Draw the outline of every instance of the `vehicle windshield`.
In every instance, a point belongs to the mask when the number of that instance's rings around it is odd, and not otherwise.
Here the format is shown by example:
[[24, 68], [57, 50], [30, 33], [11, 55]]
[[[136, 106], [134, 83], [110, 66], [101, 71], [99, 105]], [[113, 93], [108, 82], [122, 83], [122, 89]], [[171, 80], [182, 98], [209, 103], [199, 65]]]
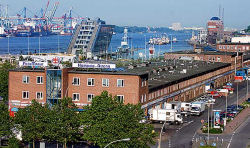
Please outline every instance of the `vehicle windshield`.
[[192, 110], [199, 111], [200, 108], [198, 107], [192, 107]]

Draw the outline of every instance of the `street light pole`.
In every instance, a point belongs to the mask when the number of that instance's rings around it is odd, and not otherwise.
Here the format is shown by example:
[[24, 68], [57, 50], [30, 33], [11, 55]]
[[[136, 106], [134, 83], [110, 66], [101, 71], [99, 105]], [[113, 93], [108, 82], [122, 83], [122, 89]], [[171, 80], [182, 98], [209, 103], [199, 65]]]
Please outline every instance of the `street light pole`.
[[237, 84], [237, 111], [238, 109], [238, 82], [236, 82]]
[[105, 148], [106, 148], [110, 145], [117, 142], [125, 141], [129, 141], [130, 139], [131, 138], [128, 138], [124, 139], [118, 140], [111, 142], [104, 147]]
[[209, 112], [210, 104], [208, 104], [208, 140], [207, 144], [209, 145]]

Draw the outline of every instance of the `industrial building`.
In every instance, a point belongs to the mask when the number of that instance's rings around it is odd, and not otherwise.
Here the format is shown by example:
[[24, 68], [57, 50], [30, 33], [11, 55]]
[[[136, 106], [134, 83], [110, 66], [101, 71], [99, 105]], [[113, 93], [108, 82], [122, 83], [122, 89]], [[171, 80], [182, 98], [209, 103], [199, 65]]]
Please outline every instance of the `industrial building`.
[[250, 43], [221, 43], [216, 45], [216, 49], [223, 52], [246, 52], [250, 51]]
[[212, 44], [216, 44], [217, 42], [222, 40], [224, 32], [224, 25], [223, 20], [222, 20], [218, 17], [212, 17], [207, 23], [207, 43]]
[[231, 68], [232, 70], [235, 69], [235, 64], [237, 68], [237, 69], [242, 67], [243, 58], [243, 54], [241, 53], [231, 52], [227, 52], [209, 51], [204, 51], [201, 49], [195, 49], [194, 51], [190, 50], [184, 51], [180, 51], [168, 53], [165, 53], [164, 58], [167, 59], [179, 59], [194, 60], [212, 62], [218, 62], [227, 63], [231, 63]]
[[232, 82], [234, 78], [234, 72], [231, 67], [231, 63], [227, 63], [187, 60], [170, 60], [172, 59], [159, 62], [137, 64], [122, 68], [115, 68], [115, 64], [99, 64], [93, 65], [86, 63], [73, 63], [73, 67], [59, 69], [46, 66], [44, 67], [20, 67], [9, 72], [9, 108], [22, 108], [30, 104], [33, 99], [37, 99], [40, 103], [52, 105], [58, 102], [58, 100], [66, 96], [72, 97], [74, 103], [80, 107], [91, 104], [92, 98], [97, 95], [100, 95], [102, 91], [106, 90], [111, 94], [118, 97], [118, 99], [126, 104], [129, 103], [134, 104], [141, 103], [146, 114], [151, 108], [164, 106], [165, 102], [174, 100], [185, 101], [189, 101], [205, 93], [205, 85], [211, 85], [211, 87], [218, 87], [228, 82]]
[[103, 21], [99, 19], [95, 20], [87, 19], [82, 21], [80, 25], [78, 25], [73, 35], [67, 51], [68, 54], [73, 54], [80, 55], [86, 58], [100, 57], [100, 56], [105, 54], [107, 52], [113, 33], [114, 29], [114, 25], [106, 25], [105, 21]]

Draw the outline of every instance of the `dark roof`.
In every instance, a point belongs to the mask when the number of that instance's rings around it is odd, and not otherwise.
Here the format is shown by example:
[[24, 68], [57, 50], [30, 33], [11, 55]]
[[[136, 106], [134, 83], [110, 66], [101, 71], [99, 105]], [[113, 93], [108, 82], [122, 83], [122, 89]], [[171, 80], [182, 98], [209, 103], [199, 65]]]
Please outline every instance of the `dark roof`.
[[[215, 51], [204, 51], [200, 53], [195, 52], [192, 50], [184, 50], [186, 51], [181, 51], [171, 52], [174, 54], [195, 54], [200, 55], [198, 54], [211, 55], [229, 55], [233, 57], [237, 56], [237, 52], [229, 52]], [[241, 55], [243, 54], [239, 52], [238, 54]], [[172, 54], [170, 53], [169, 53], [167, 54]]]
[[213, 17], [209, 20], [220, 20], [220, 18], [218, 17]]
[[10, 71], [23, 72], [45, 72], [45, 69], [43, 68], [34, 68], [24, 67], [20, 67], [22, 68], [17, 68], [9, 70]]
[[[216, 63], [201, 61], [193, 61], [173, 60], [171, 61], [169, 60], [170, 63], [176, 63], [176, 67], [172, 70], [162, 71], [160, 71], [154, 74], [151, 73], [149, 76], [149, 92], [152, 92], [180, 82], [197, 77], [208, 73], [214, 71], [218, 70], [225, 67], [231, 66], [231, 64], [229, 63]], [[186, 73], [182, 73], [183, 69], [186, 69], [187, 71]]]

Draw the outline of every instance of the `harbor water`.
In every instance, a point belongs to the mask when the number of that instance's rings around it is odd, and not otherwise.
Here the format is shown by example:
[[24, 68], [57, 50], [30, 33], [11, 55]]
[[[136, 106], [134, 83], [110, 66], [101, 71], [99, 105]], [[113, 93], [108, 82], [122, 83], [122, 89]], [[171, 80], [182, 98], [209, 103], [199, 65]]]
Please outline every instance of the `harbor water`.
[[[0, 38], [0, 53], [1, 55], [10, 53], [15, 55], [18, 54], [27, 54], [28, 52], [35, 53], [49, 53], [66, 52], [72, 36], [63, 36], [53, 35], [55, 36], [33, 37], [9, 37]], [[145, 37], [147, 42], [148, 42], [150, 38], [159, 37], [164, 34], [158, 33], [129, 33], [129, 46], [139, 50], [134, 52], [134, 58], [138, 57], [139, 53], [145, 54]], [[176, 37], [177, 41], [172, 44], [172, 51], [189, 50], [194, 48], [188, 44], [186, 40], [190, 39], [192, 35], [192, 31], [181, 31], [177, 32], [166, 33], [169, 38]], [[120, 45], [123, 34], [117, 34], [113, 36], [109, 47], [109, 51], [115, 52]], [[161, 55], [166, 52], [171, 52], [171, 44], [165, 45], [155, 45], [155, 56]], [[149, 45], [147, 45], [146, 55], [148, 56], [149, 52], [148, 51]], [[39, 48], [39, 41], [40, 43], [40, 51]]]

